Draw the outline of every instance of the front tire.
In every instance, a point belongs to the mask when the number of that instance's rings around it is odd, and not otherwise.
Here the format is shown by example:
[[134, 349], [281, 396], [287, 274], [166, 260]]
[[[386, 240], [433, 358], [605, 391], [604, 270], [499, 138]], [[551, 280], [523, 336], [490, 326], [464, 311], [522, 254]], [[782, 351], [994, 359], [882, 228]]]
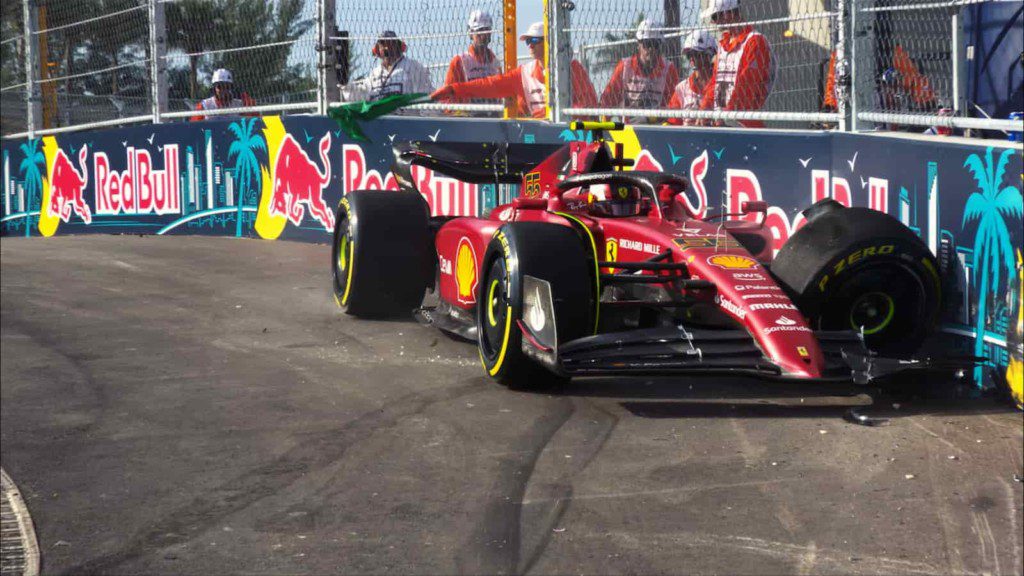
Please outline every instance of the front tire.
[[813, 325], [822, 330], [855, 330], [864, 334], [866, 346], [872, 351], [886, 355], [904, 355], [914, 352], [931, 332], [938, 318], [941, 299], [941, 285], [936, 258], [916, 235], [896, 219], [881, 212], [865, 208], [846, 208], [831, 200], [823, 200], [804, 212], [807, 224], [792, 236], [775, 258], [770, 269]]
[[566, 226], [534, 222], [508, 223], [498, 230], [489, 244], [481, 264], [481, 275], [484, 281], [478, 284], [477, 311], [478, 347], [481, 360], [488, 375], [506, 386], [521, 388], [533, 387], [561, 378], [522, 353], [523, 334], [516, 321], [522, 318], [524, 277], [528, 275], [550, 283], [556, 320], [558, 342], [563, 343], [594, 333], [597, 298], [593, 264], [575, 232]]
[[332, 253], [333, 290], [336, 302], [346, 313], [360, 317], [384, 317], [408, 314], [421, 303], [426, 287], [431, 280], [435, 255], [428, 226], [428, 214], [425, 203], [419, 193], [408, 191], [354, 191], [342, 198], [337, 211]]

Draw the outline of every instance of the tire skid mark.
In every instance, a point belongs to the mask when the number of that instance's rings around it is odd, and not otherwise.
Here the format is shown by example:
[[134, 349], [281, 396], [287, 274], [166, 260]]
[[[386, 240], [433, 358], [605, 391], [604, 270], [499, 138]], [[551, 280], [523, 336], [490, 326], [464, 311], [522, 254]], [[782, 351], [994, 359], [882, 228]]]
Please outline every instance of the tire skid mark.
[[[64, 349], [59, 338], [54, 337], [44, 329], [38, 329], [33, 323], [20, 321], [12, 315], [7, 315], [4, 319], [4, 324], [10, 329], [23, 335], [39, 346], [66, 360], [88, 390], [94, 398], [96, 414], [84, 427], [77, 429], [81, 432], [87, 432], [99, 423], [109, 404], [105, 388], [100, 381], [93, 377], [92, 371], [86, 364], [87, 358], [83, 355], [74, 354]], [[5, 338], [11, 332], [5, 331]], [[73, 388], [75, 383], [70, 384]]]
[[946, 497], [942, 494], [935, 478], [941, 477], [942, 472], [937, 470], [934, 462], [935, 458], [929, 444], [925, 442], [924, 447], [926, 452], [924, 456], [929, 468], [928, 475], [931, 497], [934, 511], [938, 518], [946, 554], [946, 571], [950, 573], [961, 574], [965, 572], [965, 568], [961, 552], [958, 546], [958, 539], [955, 533], [955, 520], [948, 506]]
[[[816, 564], [814, 572], [828, 574], [913, 574], [930, 575], [944, 573], [941, 569], [926, 563], [881, 556], [864, 555], [841, 549], [801, 545], [753, 537], [702, 532], [679, 531], [672, 533], [655, 533], [647, 532], [640, 534], [617, 532], [601, 532], [600, 537], [610, 537], [629, 542], [634, 548], [653, 549], [672, 546], [698, 548], [742, 550], [784, 560], [803, 561], [813, 551]], [[858, 559], [855, 564], [849, 559], [854, 556]]]
[[[565, 470], [555, 479], [554, 484], [562, 493], [556, 497], [553, 510], [547, 515], [548, 522], [540, 522], [529, 528], [535, 535], [539, 536], [539, 541], [527, 550], [522, 545], [519, 553], [520, 559], [517, 572], [522, 574], [529, 573], [547, 548], [553, 535], [555, 526], [560, 522], [569, 508], [574, 498], [573, 479], [584, 471], [602, 450], [618, 423], [618, 417], [589, 399], [573, 399], [576, 409], [573, 414], [573, 419], [586, 420], [586, 431], [593, 440], [583, 445], [581, 451], [578, 443], [571, 459], [572, 465], [570, 469]], [[523, 542], [529, 540], [521, 537]]]
[[67, 569], [64, 574], [98, 574], [109, 573], [122, 564], [140, 558], [154, 550], [185, 543], [219, 523], [226, 517], [247, 508], [257, 502], [286, 488], [312, 471], [326, 467], [342, 459], [351, 448], [382, 428], [392, 428], [405, 418], [419, 414], [433, 404], [454, 400], [480, 390], [476, 382], [466, 385], [404, 396], [386, 406], [363, 415], [337, 428], [303, 437], [300, 444], [266, 464], [246, 472], [225, 483], [207, 490], [199, 497], [173, 511], [151, 528], [133, 537], [121, 550], [92, 559]]
[[[757, 485], [758, 490], [773, 503], [775, 511], [774, 516], [780, 524], [791, 536], [795, 536], [802, 526], [800, 522], [795, 516], [782, 498], [770, 490], [770, 485], [761, 483]], [[756, 464], [750, 459], [755, 450], [741, 422], [735, 418], [730, 418], [730, 422], [735, 432], [740, 444], [742, 457], [747, 465]], [[763, 453], [764, 449], [759, 450]]]
[[539, 457], [556, 432], [569, 420], [575, 410], [571, 401], [566, 398], [555, 398], [534, 424], [514, 441], [516, 446], [529, 445], [530, 451], [521, 457], [503, 459], [498, 466], [495, 481], [490, 491], [492, 498], [468, 540], [456, 553], [455, 564], [459, 573], [476, 574], [515, 574], [519, 560], [521, 507], [527, 484]]

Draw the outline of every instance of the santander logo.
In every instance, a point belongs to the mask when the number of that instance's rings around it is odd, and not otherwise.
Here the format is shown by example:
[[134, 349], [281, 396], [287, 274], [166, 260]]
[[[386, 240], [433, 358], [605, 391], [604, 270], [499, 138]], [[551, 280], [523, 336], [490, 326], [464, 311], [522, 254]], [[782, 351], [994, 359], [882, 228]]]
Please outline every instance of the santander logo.
[[783, 315], [776, 319], [775, 323], [782, 326], [791, 326], [796, 324], [797, 322]]

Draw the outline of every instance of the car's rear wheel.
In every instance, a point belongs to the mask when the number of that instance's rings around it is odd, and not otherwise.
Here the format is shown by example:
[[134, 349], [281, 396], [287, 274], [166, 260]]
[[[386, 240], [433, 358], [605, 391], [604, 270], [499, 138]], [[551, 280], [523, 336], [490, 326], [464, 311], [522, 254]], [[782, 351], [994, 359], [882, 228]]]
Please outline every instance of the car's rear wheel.
[[426, 287], [431, 280], [434, 258], [433, 245], [428, 227], [428, 214], [425, 203], [419, 193], [404, 191], [353, 191], [339, 202], [334, 233], [332, 255], [333, 290], [337, 304], [347, 313], [362, 317], [381, 317], [408, 314], [421, 303]]
[[792, 236], [775, 258], [770, 269], [815, 327], [825, 330], [853, 330], [863, 333], [868, 349], [887, 355], [902, 355], [914, 352], [933, 329], [939, 315], [941, 286], [936, 258], [916, 235], [896, 219], [886, 214], [865, 208], [846, 208], [831, 200], [823, 200], [804, 212], [807, 224]]
[[507, 224], [497, 231], [487, 248], [481, 267], [483, 281], [478, 286], [477, 310], [478, 346], [483, 367], [492, 378], [510, 387], [527, 388], [559, 381], [564, 379], [550, 369], [545, 369], [523, 352], [523, 330], [518, 323], [523, 320], [524, 302], [523, 288], [526, 275], [545, 282], [550, 286], [558, 343], [564, 343], [593, 333], [597, 298], [593, 264], [575, 232], [571, 228], [555, 224], [525, 222]]

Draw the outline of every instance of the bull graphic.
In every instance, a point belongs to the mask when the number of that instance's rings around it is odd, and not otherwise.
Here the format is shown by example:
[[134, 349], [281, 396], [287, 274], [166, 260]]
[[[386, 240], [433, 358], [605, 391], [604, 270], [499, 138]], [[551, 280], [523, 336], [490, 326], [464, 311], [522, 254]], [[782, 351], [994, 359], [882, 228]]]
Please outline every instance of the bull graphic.
[[50, 193], [50, 199], [47, 209], [50, 216], [58, 215], [63, 222], [68, 222], [71, 215], [72, 210], [82, 219], [85, 224], [90, 224], [92, 219], [91, 212], [83, 197], [83, 191], [88, 181], [88, 173], [86, 164], [87, 146], [83, 145], [78, 155], [80, 170], [76, 170], [73, 164], [62, 149], [57, 150], [49, 183]]
[[334, 228], [334, 215], [323, 199], [322, 192], [329, 182], [331, 175], [331, 167], [328, 156], [332, 136], [328, 132], [319, 142], [319, 152], [324, 168], [323, 173], [290, 134], [286, 134], [280, 147], [274, 167], [274, 179], [272, 195], [269, 205], [269, 214], [286, 216], [293, 224], [299, 225], [305, 213], [304, 203], [309, 209], [311, 216], [330, 232]]

